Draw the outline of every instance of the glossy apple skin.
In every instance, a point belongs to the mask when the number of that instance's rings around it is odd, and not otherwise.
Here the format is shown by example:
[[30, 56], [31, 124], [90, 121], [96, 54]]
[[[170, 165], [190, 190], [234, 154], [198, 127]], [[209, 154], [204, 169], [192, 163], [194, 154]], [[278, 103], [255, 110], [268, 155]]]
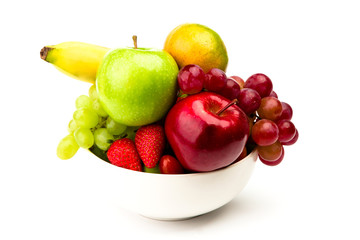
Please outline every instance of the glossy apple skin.
[[203, 92], [198, 94], [192, 95], [175, 104], [168, 114], [165, 121], [165, 130], [167, 138], [177, 158], [185, 169], [195, 172], [205, 172], [214, 170], [225, 167], [233, 162], [238, 158], [242, 151], [248, 138], [249, 130], [248, 118], [242, 110], [237, 106], [233, 105], [228, 108], [219, 116], [215, 114], [231, 101], [215, 93], [209, 92]]

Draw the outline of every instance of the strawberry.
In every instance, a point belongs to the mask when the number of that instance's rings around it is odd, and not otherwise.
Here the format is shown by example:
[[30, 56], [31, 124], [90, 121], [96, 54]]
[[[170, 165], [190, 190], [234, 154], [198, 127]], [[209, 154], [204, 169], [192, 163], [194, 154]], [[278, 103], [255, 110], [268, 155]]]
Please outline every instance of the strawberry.
[[107, 153], [108, 158], [111, 163], [117, 166], [137, 171], [142, 171], [142, 167], [140, 158], [138, 154], [134, 143], [131, 139], [125, 138], [116, 141], [112, 143], [112, 144], [108, 150]]
[[141, 159], [146, 167], [151, 168], [155, 167], [159, 161], [163, 153], [165, 146], [165, 134], [164, 130], [162, 126], [158, 124], [153, 124], [149, 125], [143, 126], [136, 131], [135, 140], [135, 145]]

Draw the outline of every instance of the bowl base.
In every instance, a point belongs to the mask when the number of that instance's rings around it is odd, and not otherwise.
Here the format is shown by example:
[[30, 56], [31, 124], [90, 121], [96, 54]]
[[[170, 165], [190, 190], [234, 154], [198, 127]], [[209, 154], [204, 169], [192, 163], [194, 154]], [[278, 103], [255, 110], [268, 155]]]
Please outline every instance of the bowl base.
[[148, 218], [153, 220], [162, 221], [183, 221], [198, 217], [198, 216], [202, 216], [200, 215], [199, 215], [188, 217], [172, 218], [164, 218], [158, 217], [148, 216], [140, 214], [143, 217]]

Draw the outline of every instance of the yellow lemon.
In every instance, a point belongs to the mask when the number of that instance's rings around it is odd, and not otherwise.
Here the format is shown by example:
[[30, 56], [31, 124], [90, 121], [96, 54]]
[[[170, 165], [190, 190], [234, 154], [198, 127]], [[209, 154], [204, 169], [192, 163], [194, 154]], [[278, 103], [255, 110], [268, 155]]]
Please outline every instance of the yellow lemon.
[[228, 63], [228, 57], [226, 48], [220, 36], [213, 30], [203, 25], [191, 23], [186, 23], [179, 26], [172, 30], [165, 41], [164, 50], [171, 54], [180, 68], [189, 64], [198, 64], [204, 71], [206, 73], [212, 68], [218, 68], [225, 71]]

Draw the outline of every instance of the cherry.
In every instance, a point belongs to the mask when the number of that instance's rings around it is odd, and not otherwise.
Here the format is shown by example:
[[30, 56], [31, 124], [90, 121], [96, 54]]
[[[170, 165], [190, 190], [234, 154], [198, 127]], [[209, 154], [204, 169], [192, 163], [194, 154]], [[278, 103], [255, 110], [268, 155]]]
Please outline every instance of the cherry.
[[184, 173], [184, 169], [183, 168], [177, 159], [170, 155], [166, 155], [162, 156], [159, 162], [159, 164], [160, 172], [163, 174], [180, 174]]

